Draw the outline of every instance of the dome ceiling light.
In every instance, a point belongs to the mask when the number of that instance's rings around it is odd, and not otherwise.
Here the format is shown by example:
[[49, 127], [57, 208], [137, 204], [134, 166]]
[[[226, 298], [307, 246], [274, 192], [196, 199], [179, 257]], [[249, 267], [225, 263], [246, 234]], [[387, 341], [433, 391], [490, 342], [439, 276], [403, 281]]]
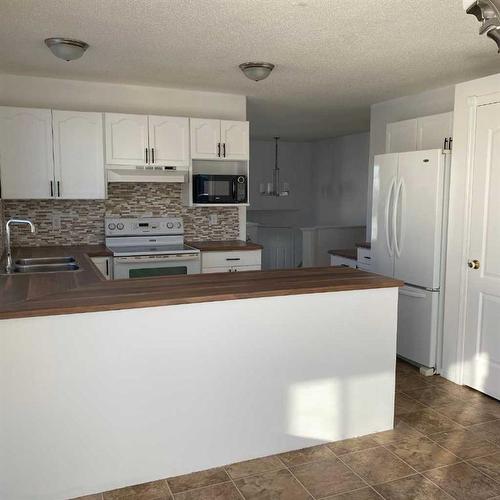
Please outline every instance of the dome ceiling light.
[[248, 78], [255, 81], [260, 81], [268, 77], [275, 66], [274, 64], [265, 62], [247, 62], [239, 65], [239, 67], [245, 75]]
[[44, 39], [47, 46], [55, 56], [66, 61], [74, 60], [80, 58], [85, 52], [89, 46], [86, 42], [78, 40], [58, 37]]
[[500, 54], [500, 0], [464, 0], [464, 5], [467, 13], [475, 16], [481, 24], [479, 31], [480, 35], [486, 34], [490, 38], [497, 44]]

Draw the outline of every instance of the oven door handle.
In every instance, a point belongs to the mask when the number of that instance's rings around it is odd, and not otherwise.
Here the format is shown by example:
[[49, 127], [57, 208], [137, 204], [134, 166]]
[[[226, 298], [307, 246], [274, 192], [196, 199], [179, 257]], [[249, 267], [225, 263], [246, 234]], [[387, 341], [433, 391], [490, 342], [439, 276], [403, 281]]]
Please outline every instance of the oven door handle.
[[235, 204], [238, 201], [236, 200], [237, 194], [237, 182], [236, 178], [233, 178], [232, 183], [232, 199]]

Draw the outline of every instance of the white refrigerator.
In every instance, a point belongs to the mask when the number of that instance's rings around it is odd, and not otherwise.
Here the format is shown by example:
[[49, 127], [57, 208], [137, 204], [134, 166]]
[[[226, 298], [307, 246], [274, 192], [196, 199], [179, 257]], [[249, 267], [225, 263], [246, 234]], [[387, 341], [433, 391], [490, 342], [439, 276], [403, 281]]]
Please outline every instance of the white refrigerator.
[[374, 166], [372, 226], [372, 267], [375, 273], [398, 278], [406, 284], [399, 290], [399, 306], [397, 351], [398, 355], [419, 365], [439, 371], [441, 362], [444, 271], [446, 244], [448, 205], [450, 152], [441, 150], [429, 150], [376, 156]]

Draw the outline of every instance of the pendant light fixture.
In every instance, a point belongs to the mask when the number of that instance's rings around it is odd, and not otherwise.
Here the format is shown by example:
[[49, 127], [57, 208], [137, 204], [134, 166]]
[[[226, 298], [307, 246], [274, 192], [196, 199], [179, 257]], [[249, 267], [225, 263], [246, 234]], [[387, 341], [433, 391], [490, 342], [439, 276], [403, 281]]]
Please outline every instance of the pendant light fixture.
[[85, 42], [79, 40], [57, 37], [44, 39], [47, 46], [55, 56], [66, 61], [74, 60], [80, 58], [90, 46]]
[[287, 182], [281, 183], [280, 178], [280, 171], [278, 161], [278, 142], [281, 137], [274, 137], [275, 143], [275, 163], [273, 171], [272, 182], [260, 184], [260, 194], [264, 196], [282, 197], [290, 194], [289, 186]]
[[260, 81], [268, 77], [275, 66], [274, 64], [265, 62], [247, 62], [239, 65], [239, 67], [245, 75], [248, 78], [255, 81]]

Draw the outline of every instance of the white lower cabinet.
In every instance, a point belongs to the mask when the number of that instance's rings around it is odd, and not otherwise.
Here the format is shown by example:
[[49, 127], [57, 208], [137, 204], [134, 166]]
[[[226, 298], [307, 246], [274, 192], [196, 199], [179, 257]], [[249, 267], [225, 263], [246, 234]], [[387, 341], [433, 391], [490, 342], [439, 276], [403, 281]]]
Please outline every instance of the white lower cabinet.
[[250, 250], [248, 251], [232, 251], [210, 252], [202, 252], [201, 256], [202, 268], [202, 273], [233, 272], [250, 271], [261, 270], [261, 250]]
[[357, 250], [357, 268], [366, 271], [370, 271], [371, 269], [371, 250], [367, 248], [362, 247], [358, 247]]
[[113, 262], [112, 257], [92, 257], [91, 259], [94, 264], [106, 280], [110, 280], [113, 279], [113, 265], [112, 267]]
[[357, 261], [354, 259], [350, 259], [342, 256], [336, 255], [330, 255], [330, 265], [333, 266], [348, 267], [356, 269]]

